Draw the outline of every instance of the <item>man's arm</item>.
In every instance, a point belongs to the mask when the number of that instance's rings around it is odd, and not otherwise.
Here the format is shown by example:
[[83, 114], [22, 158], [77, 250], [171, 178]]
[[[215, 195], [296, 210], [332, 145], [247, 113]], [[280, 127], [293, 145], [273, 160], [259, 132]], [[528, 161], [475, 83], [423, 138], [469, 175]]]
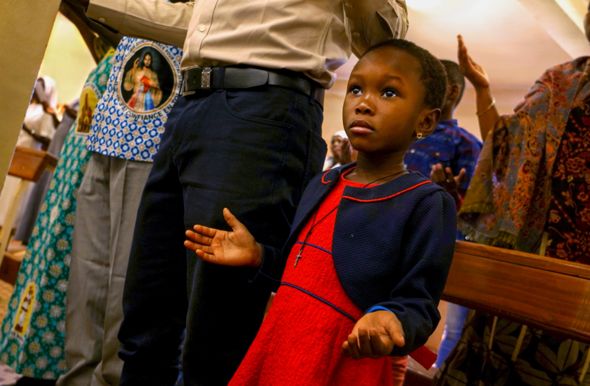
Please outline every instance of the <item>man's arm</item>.
[[187, 29], [192, 13], [194, 2], [180, 3], [171, 3], [165, 0], [91, 0], [88, 6], [87, 13], [88, 17], [125, 35], [139, 37], [174, 45], [179, 47], [183, 47]]
[[404, 38], [408, 29], [408, 21], [407, 10], [405, 0], [344, 0], [344, 5], [348, 26], [351, 36], [353, 53], [359, 57], [370, 47], [383, 41], [394, 38]]

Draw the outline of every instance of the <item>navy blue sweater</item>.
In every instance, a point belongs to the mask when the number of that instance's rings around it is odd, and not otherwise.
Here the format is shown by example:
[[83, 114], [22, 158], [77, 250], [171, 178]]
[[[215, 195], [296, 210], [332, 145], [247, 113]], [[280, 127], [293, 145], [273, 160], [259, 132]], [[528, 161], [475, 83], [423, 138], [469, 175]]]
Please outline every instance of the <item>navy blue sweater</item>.
[[[456, 226], [456, 211], [454, 201], [444, 189], [417, 173], [409, 173], [387, 183], [371, 188], [346, 187], [337, 214], [332, 245], [332, 253], [337, 274], [347, 294], [358, 307], [366, 311], [375, 306], [385, 307], [395, 313], [404, 328], [406, 345], [402, 348], [396, 348], [392, 354], [399, 355], [406, 354], [423, 345], [434, 330], [440, 318], [437, 308], [446, 280], [454, 249]], [[284, 249], [280, 251], [264, 246], [264, 258], [259, 277], [280, 278], [289, 252], [302, 228], [338, 180], [342, 172], [355, 166], [352, 164], [330, 170], [314, 178], [307, 187], [297, 210], [291, 232]]]

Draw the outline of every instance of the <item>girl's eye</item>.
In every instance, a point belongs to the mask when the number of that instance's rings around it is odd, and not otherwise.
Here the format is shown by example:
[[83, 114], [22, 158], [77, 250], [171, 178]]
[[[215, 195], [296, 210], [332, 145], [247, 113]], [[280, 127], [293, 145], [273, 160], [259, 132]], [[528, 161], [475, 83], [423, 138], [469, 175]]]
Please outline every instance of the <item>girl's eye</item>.
[[398, 95], [397, 91], [394, 89], [387, 89], [383, 91], [383, 96], [387, 98], [392, 98]]
[[362, 93], [362, 91], [360, 87], [358, 86], [351, 86], [348, 91], [354, 95], [361, 95]]

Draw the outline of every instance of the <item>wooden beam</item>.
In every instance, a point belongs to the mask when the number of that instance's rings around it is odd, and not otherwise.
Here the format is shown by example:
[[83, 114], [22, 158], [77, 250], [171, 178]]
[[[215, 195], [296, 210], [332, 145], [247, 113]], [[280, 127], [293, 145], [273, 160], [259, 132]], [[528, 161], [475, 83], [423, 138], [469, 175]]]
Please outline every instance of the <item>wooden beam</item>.
[[586, 11], [587, 3], [583, 3], [583, 0], [519, 0], [522, 5], [536, 18], [539, 23], [561, 48], [573, 58], [586, 55], [588, 51], [588, 43], [585, 37], [583, 27], [583, 21]]
[[590, 343], [590, 266], [582, 264], [505, 249], [466, 242], [457, 242], [454, 258], [443, 296], [444, 300], [512, 319], [567, 337]]

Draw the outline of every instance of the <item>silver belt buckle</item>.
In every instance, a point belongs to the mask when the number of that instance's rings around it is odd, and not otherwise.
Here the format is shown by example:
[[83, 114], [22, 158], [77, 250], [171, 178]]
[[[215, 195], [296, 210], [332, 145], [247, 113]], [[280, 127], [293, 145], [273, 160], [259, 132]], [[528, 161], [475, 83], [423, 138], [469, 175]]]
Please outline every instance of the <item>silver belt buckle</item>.
[[201, 73], [201, 80], [200, 84], [202, 89], [210, 89], [211, 87], [211, 78], [212, 68], [210, 67], [203, 67]]

